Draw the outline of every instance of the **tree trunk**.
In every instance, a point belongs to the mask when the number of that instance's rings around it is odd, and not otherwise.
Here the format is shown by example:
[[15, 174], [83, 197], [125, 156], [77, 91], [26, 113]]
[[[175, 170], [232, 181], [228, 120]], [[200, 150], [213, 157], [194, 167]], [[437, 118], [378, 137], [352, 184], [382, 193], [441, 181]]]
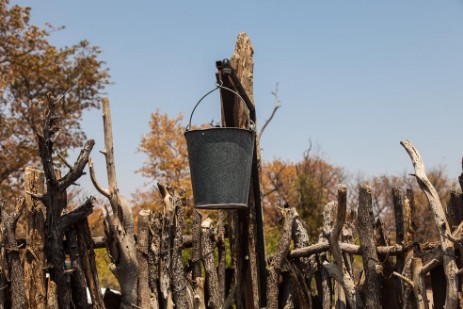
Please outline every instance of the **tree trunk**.
[[287, 208], [282, 210], [283, 222], [283, 228], [281, 234], [275, 253], [271, 256], [271, 261], [268, 266], [267, 281], [267, 305], [269, 309], [279, 309], [279, 287], [280, 275], [282, 268], [284, 262], [289, 251], [289, 246], [291, 241], [292, 229], [297, 212], [292, 208]]
[[[264, 284], [265, 280], [265, 248], [262, 231], [257, 227], [262, 224], [262, 210], [256, 206], [256, 201], [260, 202], [260, 188], [256, 188], [252, 184], [260, 183], [259, 179], [251, 179], [251, 184], [247, 209], [237, 211], [239, 219], [234, 222], [239, 225], [231, 228], [241, 232], [235, 235], [230, 235], [231, 239], [231, 243], [238, 243], [232, 239], [239, 236], [244, 250], [241, 251], [241, 256], [236, 256], [235, 259], [242, 259], [246, 256], [247, 260], [236, 263], [235, 273], [242, 273], [239, 275], [235, 275], [235, 279], [244, 278], [243, 282], [234, 282], [239, 285], [243, 285], [243, 292], [246, 307], [252, 308], [265, 307], [265, 294]], [[244, 33], [239, 33], [234, 52], [231, 58], [231, 64], [239, 80], [251, 102], [253, 102], [253, 48], [249, 37]], [[229, 104], [230, 100], [223, 99], [231, 94], [222, 91], [222, 111], [223, 117], [222, 122], [223, 126], [232, 127], [248, 128], [249, 120], [249, 114], [247, 109], [242, 101], [236, 97], [233, 104]], [[256, 135], [256, 146], [253, 167], [253, 177], [260, 177], [260, 152], [258, 138]], [[259, 280], [261, 285], [262, 289], [259, 291]], [[234, 255], [239, 253], [232, 251]]]
[[172, 197], [171, 199], [173, 203], [175, 213], [174, 228], [175, 230], [173, 242], [172, 267], [172, 279], [173, 297], [175, 308], [182, 309], [187, 309], [190, 302], [188, 300], [189, 292], [187, 285], [182, 258], [182, 235], [183, 221], [182, 210], [183, 206], [179, 196], [175, 191], [171, 192]]
[[371, 190], [369, 186], [364, 185], [360, 187], [359, 196], [358, 219], [357, 229], [358, 227], [360, 241], [362, 245], [364, 253], [363, 258], [363, 264], [365, 273], [367, 298], [366, 299], [366, 308], [381, 308], [381, 301], [380, 297], [382, 284], [382, 267], [379, 261], [374, 238], [374, 232], [373, 228], [374, 220], [372, 206]]
[[149, 227], [151, 212], [147, 210], [142, 209], [138, 215], [138, 222], [137, 245], [138, 249], [137, 253], [137, 257], [139, 266], [138, 283], [138, 305], [142, 308], [150, 308], [150, 300], [149, 273], [149, 263], [148, 259], [149, 255], [148, 253], [150, 241]]
[[201, 250], [201, 223], [202, 217], [199, 211], [194, 210], [193, 214], [192, 233], [192, 277], [194, 292], [194, 309], [205, 309], [204, 292], [204, 278], [201, 277], [201, 261], [202, 257]]
[[152, 235], [149, 253], [148, 268], [149, 266], [149, 284], [151, 293], [150, 297], [151, 301], [151, 308], [155, 309], [159, 309], [159, 291], [160, 261], [161, 249], [162, 219], [162, 214], [159, 212], [154, 212], [151, 217], [151, 223], [150, 221]]
[[225, 301], [225, 292], [226, 270], [226, 252], [225, 241], [224, 218], [224, 212], [221, 210], [218, 211], [217, 235], [217, 244], [219, 264], [218, 265], [218, 270], [219, 290], [221, 294], [220, 297], [222, 301]]
[[139, 268], [138, 267], [133, 218], [131, 208], [127, 200], [120, 194], [117, 183], [113, 144], [112, 125], [109, 102], [108, 98], [103, 98], [102, 102], [103, 108], [103, 117], [105, 148], [103, 152], [105, 156], [107, 177], [108, 181], [108, 189], [103, 188], [96, 179], [92, 161], [89, 159], [89, 167], [91, 179], [96, 189], [109, 200], [113, 213], [113, 217], [107, 219], [106, 223], [109, 227], [105, 230], [107, 234], [107, 238], [114, 242], [108, 246], [110, 248], [109, 256], [118, 258], [112, 261], [110, 268], [118, 280], [121, 290], [121, 309], [130, 309], [138, 303], [137, 286]]
[[429, 308], [426, 290], [426, 286], [424, 281], [424, 277], [422, 273], [422, 262], [420, 258], [413, 258], [412, 261], [413, 284], [413, 289], [416, 301], [416, 307], [419, 309], [427, 309]]
[[25, 290], [28, 307], [30, 309], [44, 309], [46, 305], [45, 250], [44, 244], [45, 242], [45, 233], [44, 229], [45, 219], [44, 215], [45, 211], [45, 207], [41, 201], [32, 197], [29, 193], [36, 195], [42, 195], [45, 193], [44, 186], [44, 173], [31, 167], [27, 167], [25, 174], [25, 198], [26, 206], [25, 210], [26, 229], [24, 265], [25, 283]]
[[[383, 301], [383, 308], [400, 308], [398, 300], [398, 296], [396, 286], [396, 278], [392, 276], [394, 269], [395, 271], [396, 266], [392, 257], [388, 257], [382, 261], [383, 269], [384, 283], [381, 296], [381, 298]], [[379, 218], [375, 222], [376, 238], [376, 244], [379, 245], [385, 246], [389, 245], [389, 240], [385, 231], [383, 224]]]
[[77, 308], [81, 308], [84, 309], [88, 308], [87, 297], [87, 284], [85, 276], [83, 271], [81, 267], [81, 262], [79, 252], [79, 248], [75, 230], [72, 228], [66, 233], [67, 247], [71, 261], [71, 266], [70, 271], [72, 271], [70, 284], [71, 285], [73, 305]]
[[104, 302], [99, 283], [98, 274], [96, 265], [94, 249], [93, 245], [93, 241], [87, 219], [83, 219], [78, 223], [74, 225], [77, 237], [79, 249], [79, 255], [81, 263], [82, 270], [85, 276], [89, 291], [92, 301], [92, 309], [104, 309], [105, 307]]
[[205, 270], [206, 276], [206, 281], [208, 293], [209, 295], [208, 308], [218, 309], [222, 307], [223, 301], [220, 296], [221, 296], [217, 271], [214, 258], [213, 246], [210, 240], [211, 224], [211, 219], [207, 219], [202, 222], [201, 228], [202, 232], [202, 258]]
[[0, 201], [1, 223], [4, 229], [4, 245], [9, 266], [10, 281], [11, 287], [11, 305], [13, 309], [20, 309], [27, 308], [27, 304], [24, 281], [24, 273], [15, 235], [16, 229], [16, 224], [22, 211], [24, 203], [24, 199], [21, 199], [16, 205], [14, 213], [8, 215], [6, 212], [2, 201]]
[[[309, 236], [301, 220], [297, 216], [294, 221], [294, 225], [292, 229], [292, 239], [294, 243], [294, 247], [297, 249], [298, 248], [308, 247], [310, 244]], [[302, 271], [307, 286], [309, 287], [313, 276], [317, 268], [317, 264], [315, 255], [311, 255], [308, 257], [302, 257], [297, 259], [297, 264], [298, 268]]]
[[434, 216], [434, 223], [439, 232], [439, 236], [442, 250], [445, 254], [443, 256], [443, 263], [447, 281], [447, 287], [445, 305], [445, 309], [453, 309], [458, 307], [458, 299], [459, 279], [457, 274], [458, 268], [455, 259], [455, 251], [454, 246], [451, 240], [452, 234], [443, 209], [440, 199], [436, 190], [427, 177], [425, 170], [424, 164], [418, 151], [412, 144], [410, 141], [406, 140], [401, 142], [401, 144], [405, 149], [411, 158], [415, 171], [415, 176], [420, 187], [428, 200], [430, 208]]

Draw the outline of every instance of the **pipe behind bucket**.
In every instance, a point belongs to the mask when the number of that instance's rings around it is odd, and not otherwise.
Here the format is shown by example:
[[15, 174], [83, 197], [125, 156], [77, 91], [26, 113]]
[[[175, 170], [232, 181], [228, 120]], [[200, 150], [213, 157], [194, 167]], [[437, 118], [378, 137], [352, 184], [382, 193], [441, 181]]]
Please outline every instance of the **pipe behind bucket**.
[[255, 131], [246, 129], [222, 127], [199, 130], [190, 130], [185, 132], [185, 136], [187, 143], [189, 161], [195, 208], [212, 209], [235, 209], [248, 207], [248, 196], [249, 192], [255, 136]]

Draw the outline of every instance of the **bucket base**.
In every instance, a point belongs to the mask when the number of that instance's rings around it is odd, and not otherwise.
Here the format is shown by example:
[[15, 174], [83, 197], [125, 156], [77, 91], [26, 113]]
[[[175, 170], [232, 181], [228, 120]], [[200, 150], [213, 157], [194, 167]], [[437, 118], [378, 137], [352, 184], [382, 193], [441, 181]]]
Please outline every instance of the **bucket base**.
[[195, 204], [194, 207], [198, 209], [226, 209], [230, 210], [237, 209], [244, 209], [248, 207], [248, 205], [246, 204], [241, 204], [236, 203], [232, 204], [201, 204], [199, 205]]

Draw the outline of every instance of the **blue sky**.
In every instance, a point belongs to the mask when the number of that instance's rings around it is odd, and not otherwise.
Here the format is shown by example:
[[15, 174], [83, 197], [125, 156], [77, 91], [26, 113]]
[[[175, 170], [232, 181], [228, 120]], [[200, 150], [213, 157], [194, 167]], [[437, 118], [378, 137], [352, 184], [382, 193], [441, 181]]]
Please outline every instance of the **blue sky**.
[[[255, 101], [260, 125], [270, 115], [274, 102], [271, 93], [278, 81], [282, 106], [261, 140], [264, 160], [277, 158], [295, 161], [300, 159], [310, 140], [321, 147], [328, 161], [354, 174], [374, 175], [412, 172], [411, 162], [399, 143], [403, 139], [410, 139], [420, 151], [428, 168], [443, 164], [452, 178], [460, 174], [463, 146], [461, 133], [463, 109], [463, 1], [408, 0], [364, 1], [237, 1], [230, 2], [216, 1], [72, 1], [42, 0], [11, 2], [32, 7], [32, 23], [42, 26], [47, 22], [57, 26], [64, 25], [67, 29], [52, 34], [51, 41], [58, 46], [70, 45], [84, 38], [103, 49], [101, 58], [107, 62], [114, 84], [106, 89], [112, 108], [117, 169], [120, 190], [128, 196], [147, 181], [134, 171], [139, 169], [144, 158], [136, 149], [143, 134], [148, 133], [149, 114], [157, 109], [174, 116], [180, 113], [188, 114], [198, 98], [214, 86], [215, 61], [231, 56], [238, 33], [245, 32], [250, 36], [255, 50]], [[89, 137], [96, 139], [96, 151], [103, 148], [101, 111], [93, 111], [84, 115], [83, 127]], [[198, 112], [197, 123], [220, 118], [218, 95], [205, 102]], [[96, 161], [99, 178], [104, 182], [104, 161]], [[88, 193], [96, 194], [87, 181], [82, 182]], [[94, 157], [102, 157], [95, 152]]]

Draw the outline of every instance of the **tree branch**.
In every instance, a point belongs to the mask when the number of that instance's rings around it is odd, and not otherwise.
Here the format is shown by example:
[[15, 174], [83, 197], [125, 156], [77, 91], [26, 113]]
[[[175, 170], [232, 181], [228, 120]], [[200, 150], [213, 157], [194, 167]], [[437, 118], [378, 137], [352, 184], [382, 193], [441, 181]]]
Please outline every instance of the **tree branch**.
[[421, 157], [418, 151], [410, 141], [405, 140], [400, 142], [411, 158], [415, 172], [415, 176], [420, 187], [428, 200], [431, 209], [434, 215], [434, 219], [437, 230], [438, 228], [442, 251], [446, 253], [443, 256], [443, 263], [447, 281], [447, 288], [445, 304], [445, 308], [457, 308], [458, 304], [458, 298], [459, 280], [456, 274], [458, 270], [455, 259], [455, 251], [453, 243], [449, 240], [452, 236], [451, 230], [445, 216], [444, 208], [443, 208], [439, 197], [437, 191], [431, 183], [428, 178], [425, 171], [425, 167]]
[[93, 205], [96, 200], [93, 196], [90, 196], [85, 202], [84, 204], [75, 209], [68, 213], [61, 216], [60, 221], [60, 227], [63, 231], [64, 232], [65, 231], [71, 226], [81, 220], [85, 218], [92, 213], [94, 205]]
[[110, 197], [110, 193], [108, 189], [103, 188], [103, 187], [98, 181], [95, 174], [93, 161], [91, 157], [89, 157], [88, 160], [88, 164], [90, 175], [91, 180], [94, 186], [97, 190], [99, 192], [104, 196], [109, 199]]
[[63, 177], [59, 181], [59, 189], [62, 193], [65, 190], [79, 178], [81, 177], [86, 164], [87, 164], [90, 153], [95, 143], [94, 140], [89, 139], [86, 143], [79, 155], [79, 156], [74, 164], [74, 167]]
[[396, 276], [401, 279], [413, 288], [414, 286], [413, 281], [406, 277], [394, 271], [393, 274], [395, 276]]
[[272, 94], [275, 98], [275, 102], [273, 111], [272, 111], [271, 115], [268, 120], [267, 119], [261, 129], [259, 135], [261, 139], [264, 131], [268, 125], [272, 120], [277, 111], [281, 106], [278, 94], [278, 86], [279, 84], [277, 82], [275, 90]]

